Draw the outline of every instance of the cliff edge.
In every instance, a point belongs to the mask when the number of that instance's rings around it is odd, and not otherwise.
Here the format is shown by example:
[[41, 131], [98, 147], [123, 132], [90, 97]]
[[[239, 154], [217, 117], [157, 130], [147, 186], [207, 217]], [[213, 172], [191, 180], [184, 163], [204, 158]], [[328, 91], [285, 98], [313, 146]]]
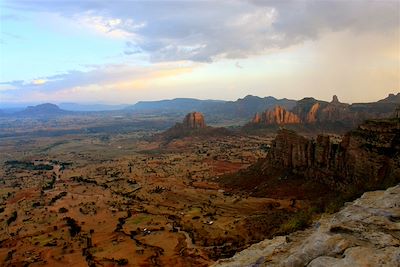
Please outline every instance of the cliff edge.
[[297, 267], [304, 266], [317, 267], [322, 266], [327, 267], [332, 266], [399, 266], [400, 260], [400, 184], [385, 191], [374, 191], [365, 193], [358, 199], [348, 204], [341, 210], [335, 214], [322, 216], [320, 220], [314, 223], [312, 227], [304, 231], [295, 232], [286, 236], [280, 236], [260, 242], [238, 253], [232, 258], [220, 260], [212, 266], [217, 267], [268, 266]]

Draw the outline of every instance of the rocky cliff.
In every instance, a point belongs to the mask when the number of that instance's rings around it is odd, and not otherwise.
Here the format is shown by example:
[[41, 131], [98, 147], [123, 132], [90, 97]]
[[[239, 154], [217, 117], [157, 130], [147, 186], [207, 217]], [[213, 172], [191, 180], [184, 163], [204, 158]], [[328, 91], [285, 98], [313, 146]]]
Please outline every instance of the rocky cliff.
[[262, 168], [264, 173], [272, 168], [284, 170], [300, 176], [322, 182], [330, 186], [338, 189], [344, 191], [350, 188], [374, 188], [375, 185], [382, 183], [384, 184], [391, 183], [396, 180], [400, 181], [400, 121], [397, 119], [388, 119], [386, 120], [374, 120], [368, 121], [361, 125], [357, 129], [346, 134], [340, 143], [332, 141], [330, 137], [321, 135], [314, 139], [307, 139], [293, 132], [286, 130], [281, 130], [274, 142]]
[[308, 139], [291, 130], [281, 129], [270, 147], [267, 157], [246, 169], [234, 174], [222, 177], [221, 182], [231, 188], [249, 191], [253, 194], [260, 196], [292, 196], [300, 198], [319, 198], [322, 192], [340, 192], [347, 194], [369, 190], [380, 189], [400, 182], [400, 119], [395, 118], [391, 119], [371, 120], [362, 124], [355, 130], [348, 132], [340, 141], [330, 136], [320, 135], [314, 139]]
[[190, 129], [197, 129], [206, 128], [206, 126], [203, 114], [199, 112], [190, 112], [192, 113], [187, 114], [184, 119], [182, 124], [183, 128]]
[[341, 103], [336, 95], [334, 95], [331, 102], [320, 101], [310, 97], [297, 101], [296, 105], [290, 111], [278, 106], [261, 113], [256, 114], [248, 126], [255, 125], [262, 125], [266, 126], [273, 125], [301, 124], [311, 126], [317, 125], [321, 128], [328, 127], [333, 125], [337, 128], [344, 128], [349, 129], [355, 126], [364, 120], [370, 118], [383, 118], [391, 116], [395, 109], [396, 105], [400, 104], [400, 94], [395, 95], [391, 94], [386, 98], [377, 102], [361, 104], [351, 104]]
[[213, 267], [269, 266], [296, 267], [308, 266], [312, 267], [347, 266], [351, 267], [372, 266], [400, 266], [400, 205], [400, 185], [385, 190], [365, 193], [362, 197], [351, 203], [334, 215], [325, 215], [318, 221], [314, 223], [312, 228], [285, 236], [279, 236], [269, 240], [265, 240], [250, 247], [238, 253], [232, 258], [218, 261]]
[[260, 114], [256, 113], [251, 123], [277, 124], [285, 124], [300, 123], [300, 119], [297, 115], [293, 113], [288, 111], [282, 107], [281, 106], [277, 106], [272, 109]]

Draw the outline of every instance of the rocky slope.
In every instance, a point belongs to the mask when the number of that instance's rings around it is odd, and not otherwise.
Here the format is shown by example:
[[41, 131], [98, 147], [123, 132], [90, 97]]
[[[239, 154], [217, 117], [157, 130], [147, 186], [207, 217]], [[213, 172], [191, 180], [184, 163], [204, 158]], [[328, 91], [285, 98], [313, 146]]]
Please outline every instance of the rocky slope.
[[353, 202], [348, 204], [338, 213], [331, 215], [325, 215], [309, 229], [300, 232], [296, 232], [286, 236], [281, 236], [255, 244], [248, 248], [236, 254], [233, 258], [221, 260], [214, 265], [215, 267], [270, 266], [289, 266], [293, 267], [308, 266], [312, 267], [347, 266], [351, 267], [364, 266], [400, 266], [400, 261], [400, 185], [385, 190], [364, 193], [362, 197]]

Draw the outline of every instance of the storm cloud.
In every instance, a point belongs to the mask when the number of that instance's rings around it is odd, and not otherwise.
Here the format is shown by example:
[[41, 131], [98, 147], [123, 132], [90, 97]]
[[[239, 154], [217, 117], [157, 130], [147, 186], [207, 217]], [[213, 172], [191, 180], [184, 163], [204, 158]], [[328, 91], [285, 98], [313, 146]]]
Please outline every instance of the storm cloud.
[[204, 62], [210, 62], [222, 58], [245, 58], [250, 56], [264, 53], [270, 49], [285, 48], [312, 39], [317, 39], [324, 31], [338, 31], [349, 30], [355, 32], [370, 32], [386, 34], [396, 32], [399, 22], [400, 1], [255, 1], [116, 1], [81, 1], [78, 6], [75, 1], [17, 1], [5, 2], [8, 8], [32, 10], [40, 12], [52, 12], [73, 19], [96, 23], [110, 32], [117, 31], [126, 33], [127, 45], [123, 53], [128, 56], [142, 51], [148, 53], [151, 61], [155, 62], [162, 61], [188, 60]]

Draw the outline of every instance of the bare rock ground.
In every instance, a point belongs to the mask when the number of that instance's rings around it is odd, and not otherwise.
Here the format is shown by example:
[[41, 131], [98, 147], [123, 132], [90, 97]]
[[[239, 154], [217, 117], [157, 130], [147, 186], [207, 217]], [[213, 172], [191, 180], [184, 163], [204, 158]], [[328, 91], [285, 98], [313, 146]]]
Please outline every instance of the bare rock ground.
[[295, 267], [300, 266], [320, 267], [339, 266], [353, 267], [362, 266], [400, 266], [400, 184], [385, 191], [373, 191], [365, 193], [358, 199], [346, 205], [341, 211], [331, 215], [325, 215], [310, 228], [306, 230], [293, 233], [287, 236], [280, 236], [260, 242], [238, 253], [233, 258], [220, 260], [213, 265], [214, 267], [273, 266]]

